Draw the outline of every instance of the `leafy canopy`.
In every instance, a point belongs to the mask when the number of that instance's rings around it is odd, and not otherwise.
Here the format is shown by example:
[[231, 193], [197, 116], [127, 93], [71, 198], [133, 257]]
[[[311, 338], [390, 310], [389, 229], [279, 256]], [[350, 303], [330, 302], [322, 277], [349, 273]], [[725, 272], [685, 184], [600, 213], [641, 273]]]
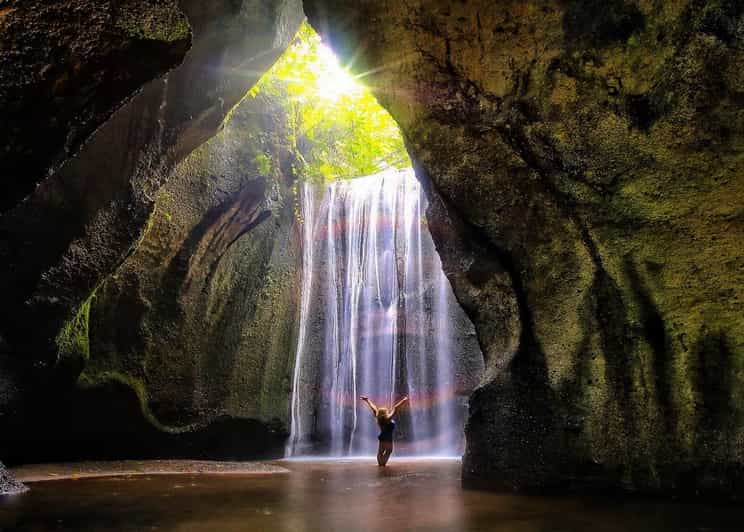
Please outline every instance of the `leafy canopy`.
[[399, 128], [387, 111], [381, 107], [369, 90], [362, 86], [340, 65], [331, 51], [323, 44], [315, 31], [305, 22], [299, 31], [292, 45], [249, 93], [253, 97], [261, 93], [280, 98], [285, 104], [290, 123], [294, 146], [304, 161], [303, 173], [307, 178], [331, 180], [369, 175], [390, 167], [403, 168], [411, 165]]

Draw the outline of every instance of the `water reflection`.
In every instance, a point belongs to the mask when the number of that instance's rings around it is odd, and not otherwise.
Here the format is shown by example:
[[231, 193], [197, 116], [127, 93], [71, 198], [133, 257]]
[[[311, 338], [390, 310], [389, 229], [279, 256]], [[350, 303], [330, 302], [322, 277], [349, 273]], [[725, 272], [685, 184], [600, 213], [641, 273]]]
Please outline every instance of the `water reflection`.
[[734, 507], [712, 508], [707, 506], [591, 498], [548, 498], [526, 497], [460, 490], [459, 461], [436, 460], [404, 461], [394, 459], [388, 468], [377, 468], [371, 460], [283, 462], [291, 473], [264, 476], [196, 475], [104, 478], [36, 483], [28, 494], [0, 500], [0, 530], [35, 531], [57, 530], [266, 531], [298, 531], [496, 530], [505, 532], [674, 531], [719, 531], [744, 529], [744, 511]]

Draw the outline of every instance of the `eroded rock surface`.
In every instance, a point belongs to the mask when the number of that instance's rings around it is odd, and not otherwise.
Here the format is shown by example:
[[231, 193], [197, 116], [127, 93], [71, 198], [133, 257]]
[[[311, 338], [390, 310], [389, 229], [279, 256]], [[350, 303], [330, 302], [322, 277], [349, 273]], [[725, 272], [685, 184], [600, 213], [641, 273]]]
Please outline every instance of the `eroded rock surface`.
[[[410, 0], [405, 2], [305, 0], [310, 20], [357, 69], [400, 123], [424, 181], [431, 182], [443, 201], [432, 201], [430, 224], [458, 298], [475, 323], [487, 365], [487, 379], [472, 398], [464, 472], [466, 480], [507, 489], [619, 488], [652, 492], [741, 492], [744, 431], [744, 257], [744, 155], [744, 4], [731, 0], [665, 2], [573, 0], [485, 1]], [[301, 18], [299, 1], [183, 2], [175, 12], [172, 3], [121, 1], [119, 10], [96, 12], [92, 2], [78, 2], [80, 17], [11, 3], [0, 8], [3, 52], [3, 112], [13, 124], [7, 168], [25, 171], [9, 180], [0, 218], [0, 286], [6, 298], [0, 317], [0, 433], [20, 427], [38, 446], [0, 440], [0, 456], [42, 458], [86, 444], [120, 456], [158, 448], [175, 455], [202, 452], [229, 456], [231, 443], [216, 437], [226, 431], [266, 440], [266, 450], [277, 446], [266, 420], [281, 419], [273, 400], [284, 368], [261, 368], [257, 348], [288, 339], [278, 330], [259, 331], [265, 317], [252, 306], [270, 279], [254, 270], [239, 287], [242, 264], [233, 253], [243, 246], [258, 268], [285, 260], [269, 243], [272, 224], [286, 209], [265, 200], [283, 195], [256, 170], [199, 180], [195, 171], [173, 188], [174, 200], [160, 193], [174, 165], [216, 132], [222, 119], [289, 41]], [[171, 29], [181, 28], [182, 15], [189, 17], [194, 45], [179, 68], [148, 84], [86, 142], [91, 132], [138, 86], [181, 61], [186, 43], [184, 31], [160, 33], [162, 20]], [[47, 70], [38, 49], [55, 59], [79, 41], [91, 60], [59, 59]], [[110, 358], [89, 363], [82, 380], [92, 385], [85, 394], [72, 386], [93, 346]], [[246, 320], [235, 319], [221, 296], [227, 288], [248, 298], [237, 303]], [[250, 366], [256, 381], [233, 383], [234, 369]], [[133, 252], [122, 271], [89, 296]], [[43, 446], [52, 433], [61, 447]], [[134, 26], [116, 22], [133, 15]], [[108, 63], [121, 52], [127, 61]]]
[[21, 1], [4, 2], [0, 10], [0, 123], [0, 145], [4, 147], [0, 157], [0, 212], [10, 209], [62, 162], [77, 151], [85, 139], [128, 97], [145, 83], [179, 64], [190, 46], [191, 32], [188, 21], [175, 0], [152, 2], [144, 0], [126, 0], [122, 2], [84, 0], [34, 3]]
[[[151, 9], [160, 13], [166, 4], [155, 2], [122, 2], [118, 10], [89, 13], [82, 8], [73, 18], [49, 12], [38, 24], [24, 25], [13, 21], [27, 11], [14, 5], [2, 11], [3, 45], [13, 46], [47, 30], [50, 23], [66, 36], [60, 47], [86, 44], [94, 34], [109, 35], [95, 24], [117, 24], [121, 17], [127, 18], [126, 30], [134, 41], [170, 35], [187, 19], [194, 42], [181, 65], [147, 84], [86, 141], [71, 159], [74, 149], [51, 148], [58, 168], [25, 199], [0, 215], [0, 283], [5, 299], [0, 315], [0, 366], [3, 370], [0, 391], [0, 409], [5, 415], [0, 423], [23, 418], [30, 411], [43, 410], [50, 397], [68, 395], [81, 366], [65, 364], [65, 352], [79, 343], [80, 333], [87, 319], [91, 294], [138, 245], [153, 214], [155, 198], [175, 164], [216, 133], [226, 115], [289, 44], [303, 17], [299, 0], [253, 1], [237, 2], [180, 2], [178, 14], [152, 19]], [[145, 67], [151, 62], [163, 68], [149, 77], [177, 64], [184, 52], [174, 61], [171, 41], [159, 58], [154, 50], [131, 47], [123, 51], [127, 61], [137, 63], [139, 78], [131, 80], [130, 91], [147, 80]], [[91, 69], [105, 79], [110, 58], [94, 47], [77, 59], [83, 72]], [[45, 142], [54, 135], [27, 135], [28, 150], [37, 150], [40, 165]], [[75, 143], [80, 144], [95, 124], [92, 117], [82, 126], [72, 122], [65, 127], [76, 132]], [[66, 115], [56, 108], [42, 108], [39, 115], [50, 120]], [[116, 102], [110, 99], [97, 103], [101, 115], [112, 112]], [[19, 69], [25, 68], [39, 52], [33, 45], [28, 60], [21, 58]], [[68, 101], [53, 102], [45, 95], [43, 105], [75, 106]], [[89, 88], [95, 97], [106, 85]]]
[[[140, 244], [110, 278], [106, 280], [84, 306], [61, 350], [58, 366], [79, 377], [75, 391], [68, 392], [69, 403], [58, 409], [47, 408], [41, 415], [40, 427], [55, 434], [55, 449], [45, 451], [36, 430], [20, 426], [4, 443], [6, 460], [23, 461], [25, 456], [66, 457], [138, 457], [198, 456], [228, 458], [281, 456], [288, 429], [287, 417], [298, 294], [298, 246], [294, 234], [293, 158], [285, 111], [276, 101], [261, 96], [249, 98], [235, 110], [223, 130], [179, 164], [155, 198], [155, 209]], [[69, 410], [76, 410], [75, 419], [70, 419]]]
[[[464, 472], [466, 480], [506, 489], [599, 488], [692, 493], [741, 490], [744, 431], [744, 292], [744, 155], [744, 76], [744, 4], [730, 1], [684, 2], [509, 1], [504, 3], [419, 0], [404, 2], [305, 0], [309, 20], [360, 73], [399, 122], [424, 179], [430, 179], [443, 197], [443, 207], [463, 223], [458, 233], [481, 243], [458, 255], [446, 239], [435, 236], [454, 287], [477, 327], [490, 377], [472, 398]], [[494, 323], [516, 300], [519, 319], [502, 328]]]
[[12, 495], [24, 492], [28, 489], [25, 485], [15, 479], [5, 467], [0, 462], [0, 496], [5, 495]]

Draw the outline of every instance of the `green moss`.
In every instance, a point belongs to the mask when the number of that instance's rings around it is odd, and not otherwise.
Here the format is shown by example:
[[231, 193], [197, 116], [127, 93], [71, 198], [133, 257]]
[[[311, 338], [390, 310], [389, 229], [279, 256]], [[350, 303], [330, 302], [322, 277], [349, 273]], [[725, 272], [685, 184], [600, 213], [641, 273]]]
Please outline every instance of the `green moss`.
[[161, 5], [138, 1], [130, 1], [121, 6], [115, 25], [133, 38], [167, 42], [179, 41], [188, 39], [190, 35], [190, 29], [187, 19], [175, 3], [165, 2]]
[[81, 306], [73, 319], [66, 323], [59, 332], [55, 340], [57, 348], [57, 362], [68, 360], [73, 360], [77, 358], [87, 361], [90, 357], [89, 330], [89, 321], [91, 304], [92, 300], [95, 295], [95, 290], [91, 295]]
[[[158, 212], [158, 202], [156, 202], [153, 207], [152, 211], [149, 216], [138, 240], [132, 249], [137, 249], [152, 229], [154, 225]], [[166, 218], [168, 215], [166, 212]]]
[[148, 400], [148, 396], [145, 384], [140, 380], [129, 375], [116, 371], [112, 370], [97, 373], [94, 375], [84, 372], [78, 379], [77, 383], [80, 388], [87, 389], [98, 387], [110, 382], [116, 382], [129, 387], [134, 391], [138, 399], [143, 417], [154, 427], [163, 432], [175, 434], [190, 431], [197, 427], [193, 424], [182, 427], [171, 427], [160, 422], [152, 412], [149, 407]]
[[272, 161], [270, 156], [265, 153], [260, 153], [255, 157], [254, 162], [262, 176], [268, 176], [271, 170], [272, 165]]

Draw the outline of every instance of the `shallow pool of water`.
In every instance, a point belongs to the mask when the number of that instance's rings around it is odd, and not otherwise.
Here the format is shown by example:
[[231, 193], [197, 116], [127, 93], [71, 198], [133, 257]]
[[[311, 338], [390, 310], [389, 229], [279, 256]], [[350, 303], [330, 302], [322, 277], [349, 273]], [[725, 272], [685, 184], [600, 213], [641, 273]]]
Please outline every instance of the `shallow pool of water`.
[[28, 494], [0, 499], [0, 530], [27, 531], [67, 530], [252, 531], [492, 530], [506, 532], [687, 531], [704, 532], [744, 530], [744, 509], [687, 504], [601, 498], [549, 498], [516, 496], [460, 489], [459, 460], [405, 461], [393, 458], [390, 467], [378, 468], [371, 460], [282, 462], [290, 473], [257, 476], [245, 475], [164, 475], [94, 478], [33, 483]]

